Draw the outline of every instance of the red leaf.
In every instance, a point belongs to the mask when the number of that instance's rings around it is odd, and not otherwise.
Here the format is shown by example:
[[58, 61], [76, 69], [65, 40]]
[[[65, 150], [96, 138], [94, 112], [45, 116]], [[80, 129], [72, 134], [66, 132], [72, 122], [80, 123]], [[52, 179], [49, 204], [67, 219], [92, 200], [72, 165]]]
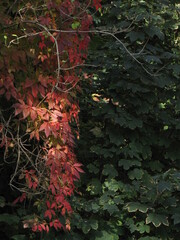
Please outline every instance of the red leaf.
[[52, 215], [56, 216], [55, 215], [55, 211], [53, 210], [51, 210]]
[[38, 229], [41, 233], [42, 229], [41, 225], [38, 225]]
[[51, 209], [55, 208], [56, 210], [57, 206], [57, 205], [54, 201], [51, 206]]
[[47, 46], [43, 43], [45, 42], [40, 42], [39, 45], [39, 47], [41, 50], [45, 47]]
[[36, 85], [32, 87], [32, 94], [34, 97], [35, 99], [37, 97], [38, 93], [38, 86]]
[[64, 216], [66, 211], [65, 207], [63, 207], [61, 212], [62, 216]]
[[7, 100], [10, 100], [11, 96], [10, 92], [6, 92], [6, 96], [5, 94]]
[[38, 184], [35, 182], [34, 182], [32, 186], [34, 190], [35, 189], [36, 189]]
[[84, 173], [83, 169], [79, 168], [80, 167], [75, 167], [78, 172]]
[[101, 0], [93, 0], [93, 3], [97, 11], [99, 8], [101, 8], [101, 3], [100, 5]]
[[66, 224], [66, 230], [69, 231], [71, 230], [70, 224]]
[[26, 107], [26, 108], [23, 109], [23, 118], [25, 119], [30, 113], [30, 109]]
[[35, 232], [37, 231], [38, 227], [37, 225], [36, 225], [32, 227], [32, 231]]
[[45, 122], [40, 126], [39, 131], [43, 131], [46, 127], [48, 123], [46, 122]]
[[56, 193], [56, 192], [55, 188], [53, 184], [52, 183], [49, 187], [49, 191], [50, 189], [52, 193], [54, 196]]
[[48, 122], [45, 122], [40, 126], [39, 131], [45, 130], [43, 131], [45, 131], [46, 138], [47, 137], [50, 135], [51, 130]]
[[52, 215], [51, 210], [46, 210], [45, 215], [44, 213], [44, 217], [48, 217], [51, 221], [52, 218]]
[[53, 42], [54, 44], [55, 41], [53, 37], [51, 35], [50, 38], [51, 42]]
[[22, 112], [24, 110], [21, 108], [16, 108], [15, 111], [15, 116]]
[[39, 92], [43, 98], [44, 96], [45, 98], [45, 90], [43, 86], [41, 84], [39, 87]]
[[51, 22], [51, 18], [47, 15], [45, 16], [41, 16], [40, 15], [39, 20], [42, 25], [49, 25]]
[[48, 58], [47, 55], [41, 55], [41, 57], [40, 57], [42, 62], [44, 62], [44, 60], [46, 60]]
[[31, 119], [34, 121], [37, 117], [37, 114], [35, 110], [33, 109], [31, 109], [30, 112]]
[[34, 83], [32, 80], [28, 79], [26, 79], [25, 84], [23, 86], [24, 88], [28, 88], [32, 86]]
[[1, 89], [0, 90], [0, 95], [3, 95], [5, 93], [5, 89], [3, 88]]
[[46, 230], [48, 234], [49, 231], [49, 227], [50, 226], [46, 225]]
[[26, 193], [23, 193], [21, 197], [20, 196], [19, 200], [21, 203], [26, 199]]
[[54, 222], [54, 224], [53, 224], [55, 229], [58, 230], [58, 228], [61, 229], [63, 227], [59, 220], [56, 219]]
[[44, 231], [46, 231], [46, 228], [44, 224], [39, 225], [41, 226]]
[[46, 201], [46, 204], [48, 208], [51, 208], [50, 202], [48, 201]]
[[39, 132], [37, 131], [35, 131], [35, 136], [38, 141], [40, 140], [39, 136]]
[[49, 125], [45, 128], [45, 134], [47, 138], [49, 136], [51, 131]]
[[30, 189], [33, 185], [33, 182], [30, 180], [28, 185]]
[[15, 199], [12, 204], [14, 205], [19, 201], [20, 197], [19, 197]]

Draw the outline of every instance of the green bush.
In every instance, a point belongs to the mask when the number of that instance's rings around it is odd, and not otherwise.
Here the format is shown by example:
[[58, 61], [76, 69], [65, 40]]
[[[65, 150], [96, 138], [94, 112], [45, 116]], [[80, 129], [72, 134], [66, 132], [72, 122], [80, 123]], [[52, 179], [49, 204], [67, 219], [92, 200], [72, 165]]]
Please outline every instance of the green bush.
[[[179, 168], [180, 150], [179, 146], [180, 142], [180, 90], [179, 77], [180, 69], [179, 65], [178, 26], [178, 4], [174, 1], [137, 1], [127, 0], [125, 1], [104, 1], [101, 17], [95, 17], [97, 27], [102, 31], [110, 31], [115, 35], [101, 34], [93, 36], [89, 57], [91, 64], [99, 66], [94, 71], [94, 75], [88, 84], [86, 79], [82, 87], [83, 92], [80, 98], [80, 128], [81, 134], [77, 150], [80, 160], [84, 165], [86, 171], [81, 182], [81, 195], [73, 199], [75, 210], [73, 222], [74, 239], [106, 240], [117, 239], [135, 239], [142, 240], [169, 239], [178, 240], [178, 230], [180, 226], [180, 214], [179, 197], [180, 175]], [[92, 73], [92, 68], [86, 71]]]

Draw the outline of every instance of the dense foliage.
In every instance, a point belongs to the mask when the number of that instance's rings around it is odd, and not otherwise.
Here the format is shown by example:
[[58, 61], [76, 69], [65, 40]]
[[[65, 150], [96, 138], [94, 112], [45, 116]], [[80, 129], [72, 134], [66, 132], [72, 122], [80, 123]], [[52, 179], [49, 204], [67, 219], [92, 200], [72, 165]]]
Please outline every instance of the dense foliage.
[[128, 239], [151, 240], [168, 239], [179, 240], [180, 214], [179, 196], [180, 178], [179, 166], [180, 154], [180, 87], [179, 76], [180, 72], [179, 61], [180, 54], [179, 50], [178, 27], [179, 11], [175, 1], [137, 1], [127, 0], [125, 1], [103, 1], [101, 18], [95, 18], [97, 28], [102, 34], [94, 36], [89, 55], [92, 60], [92, 64], [99, 66], [95, 70], [89, 69], [89, 74], [94, 73], [88, 86], [86, 81], [82, 87], [83, 91], [83, 98], [81, 95], [80, 114], [80, 140], [77, 152], [80, 160], [86, 167], [86, 174], [82, 181], [82, 196], [73, 199], [78, 211], [75, 217], [75, 234], [73, 239], [89, 239], [93, 240]]
[[[160, 1], [126, 0], [103, 1], [101, 10], [94, 14], [92, 8], [89, 9], [96, 25], [96, 30], [91, 30], [91, 42], [88, 54], [89, 67], [82, 70], [74, 69], [74, 65], [83, 63], [85, 56], [79, 56], [82, 62], [75, 62], [77, 58], [75, 54], [78, 38], [73, 41], [68, 32], [61, 40], [67, 47], [65, 59], [61, 59], [61, 64], [66, 70], [63, 77], [68, 73], [67, 68], [71, 68], [73, 76], [77, 76], [75, 83], [81, 78], [81, 92], [78, 88], [79, 107], [77, 103], [77, 90], [71, 84], [69, 93], [62, 96], [68, 102], [64, 111], [68, 116], [70, 135], [77, 134], [77, 128], [71, 120], [74, 115], [80, 129], [80, 138], [75, 141], [77, 146], [75, 150], [79, 162], [83, 164], [85, 173], [81, 178], [81, 183], [77, 182], [78, 192], [72, 182], [76, 194], [65, 198], [73, 209], [73, 213], [62, 219], [62, 207], [57, 218], [69, 230], [71, 221], [71, 232], [63, 232], [61, 227], [58, 232], [51, 229], [49, 233], [41, 236], [36, 233], [36, 239], [87, 240], [116, 240], [120, 239], [135, 240], [179, 240], [180, 214], [179, 196], [180, 178], [179, 166], [180, 154], [180, 89], [179, 78], [180, 74], [179, 59], [179, 8], [178, 1], [164, 0]], [[37, 217], [43, 220], [45, 211], [49, 210], [45, 217], [46, 227], [53, 209], [44, 201], [44, 195], [26, 202], [25, 209], [20, 202], [14, 207], [10, 206], [10, 201], [15, 198], [16, 193], [11, 192], [7, 186], [16, 168], [16, 163], [9, 164], [12, 160], [17, 159], [17, 144], [10, 140], [7, 158], [3, 163], [1, 181], [5, 181], [4, 195], [0, 199], [0, 205], [5, 213], [0, 216], [0, 220], [3, 224], [1, 228], [6, 236], [12, 239], [34, 239], [35, 235], [22, 229], [22, 219], [27, 226], [32, 218], [32, 211], [38, 211], [41, 215]], [[23, 52], [18, 53], [16, 45], [14, 55], [12, 49], [3, 48], [5, 52], [3, 56], [11, 57], [11, 52], [17, 63], [9, 72], [14, 75], [15, 67], [15, 79], [20, 79], [15, 88], [24, 82], [25, 76], [32, 76], [32, 69], [36, 69], [35, 79], [39, 79], [44, 71], [49, 78], [52, 73], [51, 63], [55, 61], [56, 65], [53, 69], [57, 69], [57, 60], [51, 60], [52, 55], [55, 59], [53, 41], [49, 54], [44, 54], [46, 41], [51, 41], [49, 36], [40, 36], [37, 41], [33, 38], [34, 50], [40, 54], [35, 55], [25, 40], [19, 47], [26, 46], [28, 53], [26, 57], [27, 63], [23, 62]], [[37, 144], [42, 147], [45, 140], [55, 132], [42, 127], [39, 140], [30, 140], [31, 147], [24, 146], [37, 156]], [[32, 115], [19, 110], [23, 116], [20, 123], [20, 131], [28, 139], [36, 120], [27, 126], [27, 119], [30, 123]], [[5, 114], [1, 114], [5, 119], [6, 127], [12, 112], [11, 102], [7, 103], [3, 96], [1, 103], [1, 108], [6, 110]], [[81, 17], [66, 22], [71, 31], [82, 31]], [[16, 115], [10, 125], [16, 140], [19, 133]], [[11, 40], [7, 34], [7, 28], [2, 24], [4, 28], [0, 43], [8, 45]], [[36, 99], [32, 84], [21, 91], [22, 97], [26, 91]], [[41, 104], [48, 109], [50, 99], [46, 98]], [[67, 145], [61, 142], [58, 152], [62, 148], [65, 155]], [[18, 11], [8, 10], [7, 4], [2, 4], [8, 13], [14, 14]], [[98, 0], [93, 2], [97, 10], [100, 6]], [[14, 32], [10, 32], [12, 39], [16, 40], [18, 36], [13, 36]], [[35, 181], [33, 177], [34, 172], [30, 172], [33, 185]], [[31, 165], [24, 153], [24, 161]], [[29, 175], [27, 173], [27, 184], [31, 183]], [[76, 8], [81, 10], [83, 0]], [[77, 179], [78, 169], [80, 165], [75, 165]], [[2, 70], [13, 58], [5, 62]], [[57, 72], [52, 76], [51, 81], [57, 76]], [[75, 1], [68, 1], [71, 7]], [[87, 17], [83, 19], [89, 19], [92, 25], [92, 18]], [[79, 122], [77, 115], [80, 105]], [[55, 137], [55, 142], [51, 139], [54, 144], [59, 144]], [[62, 29], [67, 29], [66, 25], [61, 25]], [[75, 158], [73, 145], [71, 152]], [[47, 17], [42, 24], [46, 26]], [[58, 122], [63, 120], [59, 115]], [[22, 109], [19, 104], [15, 108]], [[50, 180], [42, 179], [43, 183]], [[55, 0], [56, 4], [63, 2]], [[54, 86], [52, 81], [49, 86]], [[54, 10], [49, 17], [53, 16]], [[48, 206], [42, 207], [43, 203]], [[76, 35], [81, 38], [81, 34]]]

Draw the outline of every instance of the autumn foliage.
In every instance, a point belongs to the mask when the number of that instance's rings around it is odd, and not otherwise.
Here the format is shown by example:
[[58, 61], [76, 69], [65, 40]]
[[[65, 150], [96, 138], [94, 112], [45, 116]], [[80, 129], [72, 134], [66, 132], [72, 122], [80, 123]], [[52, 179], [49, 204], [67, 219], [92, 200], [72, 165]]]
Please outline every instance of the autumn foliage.
[[[22, 1], [27, 3], [22, 6], [21, 0], [15, 3], [16, 11], [12, 13], [11, 5], [7, 11], [6, 4], [2, 4], [4, 12], [0, 13], [3, 24], [3, 31], [4, 39], [1, 40], [2, 47], [0, 62], [0, 92], [1, 98], [7, 101], [10, 111], [8, 121], [2, 114], [0, 123], [1, 145], [5, 151], [4, 158], [8, 156], [9, 151], [13, 151], [16, 155], [17, 162], [15, 170], [9, 185], [22, 193], [13, 203], [22, 202], [27, 198], [34, 198], [34, 204], [39, 207], [41, 214], [35, 214], [33, 220], [24, 222], [24, 227], [32, 227], [33, 231], [44, 231], [49, 232], [49, 228], [53, 227], [57, 230], [59, 229], [70, 230], [70, 224], [69, 217], [73, 210], [72, 209], [68, 199], [75, 192], [75, 181], [79, 179], [82, 172], [82, 165], [78, 163], [74, 151], [74, 136], [78, 137], [78, 117], [79, 107], [76, 98], [76, 93], [79, 89], [78, 83], [83, 76], [81, 68], [87, 56], [87, 50], [90, 39], [88, 31], [92, 25], [93, 21], [88, 9], [98, 10], [100, 7], [100, 0], [87, 1], [53, 0], [53, 1], [48, 0], [44, 1]], [[64, 216], [65, 224], [59, 221], [59, 215]]]

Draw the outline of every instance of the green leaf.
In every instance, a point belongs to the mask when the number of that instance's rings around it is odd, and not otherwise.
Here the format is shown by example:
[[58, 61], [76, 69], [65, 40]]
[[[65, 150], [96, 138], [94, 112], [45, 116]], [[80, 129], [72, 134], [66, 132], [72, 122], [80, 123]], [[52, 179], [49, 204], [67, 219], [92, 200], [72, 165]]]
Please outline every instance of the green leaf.
[[174, 225], [179, 224], [180, 222], [180, 214], [179, 213], [175, 213], [172, 217], [172, 218], [174, 221]]
[[71, 26], [73, 30], [75, 30], [80, 26], [80, 22], [76, 21], [74, 22], [73, 22]]
[[112, 199], [111, 199], [107, 202], [109, 203], [107, 203], [103, 206], [103, 210], [107, 210], [109, 213], [111, 215], [115, 213], [119, 212], [119, 211], [118, 207], [117, 207]]
[[138, 202], [131, 202], [127, 204], [125, 208], [129, 209], [128, 210], [128, 212], [136, 212], [138, 210], [143, 213], [146, 213], [148, 211], [149, 207], [149, 206], [142, 204]]
[[19, 217], [11, 214], [5, 213], [4, 214], [0, 214], [0, 222], [3, 222], [9, 224], [7, 225], [11, 225], [19, 223], [20, 219]]
[[142, 234], [146, 232], [147, 233], [151, 232], [150, 231], [150, 226], [149, 226], [145, 224], [143, 223], [145, 222], [141, 222], [137, 223], [136, 227], [137, 225], [137, 231], [138, 231]]
[[145, 61], [149, 63], [160, 63], [161, 65], [162, 61], [160, 60], [161, 59], [156, 56], [150, 55], [146, 55], [145, 57]]
[[166, 181], [160, 181], [158, 184], [157, 189], [158, 187], [158, 192], [161, 193], [167, 190], [168, 191], [170, 191], [172, 186], [171, 187], [171, 183]]
[[121, 132], [120, 129], [114, 126], [110, 126], [112, 127], [108, 127], [106, 130], [107, 134], [109, 135], [110, 141], [110, 142], [115, 144], [116, 146], [120, 146], [123, 142], [124, 140]]
[[93, 133], [95, 137], [99, 138], [103, 136], [103, 131], [102, 133], [101, 128], [97, 127], [95, 127], [89, 131]]
[[92, 220], [89, 220], [89, 224], [90, 224], [92, 229], [95, 230], [99, 229], [98, 228], [98, 221], [94, 219], [90, 219]]
[[103, 168], [102, 174], [111, 177], [109, 178], [113, 178], [117, 176], [118, 176], [118, 172], [117, 171], [112, 164], [107, 164], [105, 165], [104, 166], [104, 170]]
[[95, 165], [90, 163], [90, 164], [87, 165], [87, 167], [90, 173], [94, 173], [95, 174], [99, 173], [99, 168], [95, 166]]
[[[86, 220], [83, 224], [82, 229], [83, 233], [86, 234], [91, 230], [91, 226], [90, 223], [89, 225], [87, 221]], [[87, 222], [87, 223], [86, 223], [86, 222]]]
[[2, 196], [0, 196], [0, 207], [4, 208], [3, 207], [5, 206], [5, 198]]
[[164, 35], [162, 31], [161, 31], [159, 27], [155, 26], [151, 26], [153, 25], [149, 26], [149, 27], [145, 29], [145, 32], [151, 37], [157, 36], [160, 40], [163, 40], [164, 39]]
[[119, 188], [119, 182], [114, 179], [109, 180], [108, 178], [108, 180], [104, 182], [105, 187], [106, 187], [110, 190], [114, 192], [117, 192]]
[[146, 219], [146, 224], [152, 223], [155, 227], [158, 227], [162, 224], [168, 226], [169, 226], [168, 218], [166, 216], [153, 213], [149, 213]]
[[96, 203], [93, 202], [91, 205], [91, 207], [94, 213], [98, 212], [98, 211], [100, 208], [100, 206]]
[[102, 232], [97, 232], [96, 235], [97, 236], [93, 239], [96, 240], [119, 240], [119, 236], [116, 234], [110, 232], [104, 231], [100, 231]]
[[91, 195], [95, 195], [100, 194], [102, 190], [102, 186], [100, 181], [96, 178], [94, 178], [94, 180], [93, 178], [89, 184], [88, 183], [87, 191], [89, 191]]
[[159, 240], [159, 238], [150, 236], [145, 236], [147, 237], [142, 237], [137, 240]]
[[141, 162], [137, 160], [132, 160], [134, 159], [130, 160], [126, 159], [122, 159], [118, 161], [118, 165], [121, 167], [122, 166], [125, 170], [129, 170], [130, 167], [135, 166], [139, 166], [140, 167], [141, 166]]
[[169, 67], [172, 68], [175, 75], [178, 75], [176, 76], [180, 75], [180, 65], [179, 64], [175, 64], [172, 66]]
[[137, 179], [137, 180], [141, 179], [144, 173], [145, 172], [141, 169], [134, 168], [136, 169], [133, 170], [128, 172], [128, 175], [131, 180]]
[[24, 235], [15, 235], [10, 238], [13, 240], [26, 240], [26, 236]]
[[143, 41], [145, 37], [145, 34], [143, 32], [139, 32], [132, 31], [126, 35], [130, 37], [130, 41], [133, 42], [137, 41], [135, 40], [139, 40]]

